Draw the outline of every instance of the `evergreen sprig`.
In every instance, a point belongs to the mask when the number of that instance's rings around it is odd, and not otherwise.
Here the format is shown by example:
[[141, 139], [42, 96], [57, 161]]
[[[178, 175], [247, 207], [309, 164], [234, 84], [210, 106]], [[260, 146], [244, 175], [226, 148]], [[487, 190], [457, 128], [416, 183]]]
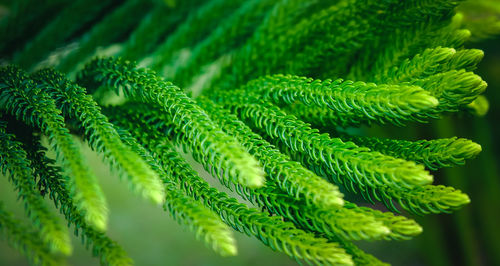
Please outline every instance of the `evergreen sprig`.
[[56, 100], [56, 104], [66, 117], [70, 119], [76, 119], [80, 128], [84, 131], [92, 148], [103, 155], [109, 161], [122, 171], [128, 177], [131, 187], [144, 197], [149, 199], [156, 203], [161, 203], [164, 198], [164, 191], [159, 178], [155, 172], [136, 154], [130, 150], [130, 148], [122, 143], [118, 134], [105, 116], [101, 114], [100, 109], [90, 95], [87, 95], [85, 89], [67, 80], [64, 75], [49, 69], [39, 71], [32, 75], [33, 80], [37, 83], [40, 88], [49, 93]]
[[[368, 136], [365, 126], [391, 124], [400, 126], [431, 121], [453, 113], [485, 115], [489, 105], [484, 93], [487, 84], [474, 72], [484, 55], [481, 50], [465, 48], [467, 42], [476, 41], [498, 33], [500, 5], [490, 0], [473, 1], [322, 0], [178, 1], [138, 0], [44, 1], [43, 5], [21, 0], [2, 2], [9, 12], [0, 22], [0, 51], [2, 55], [0, 75], [0, 170], [12, 184], [24, 206], [31, 225], [21, 225], [0, 203], [0, 234], [34, 264], [58, 265], [60, 256], [71, 253], [68, 235], [58, 219], [49, 211], [42, 198], [48, 196], [83, 242], [104, 265], [129, 265], [133, 262], [118, 244], [106, 236], [107, 210], [104, 195], [79, 150], [75, 135], [82, 139], [128, 182], [132, 190], [163, 206], [177, 223], [188, 229], [221, 256], [237, 255], [236, 243], [229, 227], [258, 239], [274, 250], [280, 251], [299, 261], [324, 265], [386, 265], [375, 257], [362, 251], [352, 242], [359, 240], [408, 240], [425, 230], [413, 220], [393, 213], [402, 210], [418, 215], [453, 212], [471, 201], [459, 188], [432, 184], [433, 176], [429, 170], [462, 165], [481, 151], [481, 146], [471, 140], [457, 137], [423, 140], [382, 139]], [[208, 185], [183, 158], [180, 147], [230, 190], [249, 202], [250, 207]], [[382, 202], [391, 212], [384, 212], [342, 199], [348, 193], [360, 194], [369, 203]], [[45, 135], [57, 160], [45, 156], [48, 149], [40, 143]], [[118, 55], [124, 59], [109, 57], [92, 59], [97, 54]], [[26, 73], [48, 65], [59, 70], [47, 69]], [[348, 134], [352, 127], [359, 127], [357, 135]], [[477, 16], [478, 11], [485, 12], [487, 16]]]
[[16, 67], [10, 66], [0, 69], [0, 107], [13, 115], [18, 119], [31, 126], [37, 128], [41, 128], [42, 132], [48, 136], [51, 143], [56, 149], [71, 177], [70, 181], [71, 194], [79, 209], [85, 213], [85, 219], [99, 230], [105, 230], [107, 225], [107, 205], [103, 194], [98, 184], [95, 176], [84, 162], [77, 146], [65, 125], [64, 119], [61, 115], [61, 110], [57, 109], [55, 100], [51, 98], [49, 94], [36, 85], [23, 71]]
[[139, 68], [133, 63], [110, 58], [108, 59], [97, 59], [88, 64], [85, 69], [80, 72], [78, 82], [85, 85], [89, 88], [98, 88], [101, 84], [119, 92], [121, 89], [127, 97], [134, 98], [152, 104], [159, 104], [169, 115], [174, 124], [183, 132], [192, 148], [200, 151], [204, 158], [209, 159], [212, 165], [223, 164], [227, 173], [223, 176], [224, 182], [238, 182], [251, 187], [261, 186], [263, 181], [263, 174], [258, 162], [242, 148], [240, 144], [232, 137], [222, 132], [217, 124], [210, 120], [206, 112], [202, 109], [190, 98], [176, 86], [169, 82], [164, 81], [153, 72], [144, 68]]
[[71, 254], [72, 250], [68, 233], [61, 222], [54, 214], [50, 212], [43, 200], [43, 198], [37, 190], [35, 185], [35, 181], [32, 177], [32, 170], [26, 153], [22, 148], [20, 143], [16, 141], [13, 135], [6, 132], [6, 123], [0, 122], [0, 162], [2, 174], [6, 175], [8, 170], [10, 179], [18, 193], [18, 197], [22, 199], [28, 216], [36, 226], [38, 230], [44, 245], [48, 247], [52, 250], [67, 255]]

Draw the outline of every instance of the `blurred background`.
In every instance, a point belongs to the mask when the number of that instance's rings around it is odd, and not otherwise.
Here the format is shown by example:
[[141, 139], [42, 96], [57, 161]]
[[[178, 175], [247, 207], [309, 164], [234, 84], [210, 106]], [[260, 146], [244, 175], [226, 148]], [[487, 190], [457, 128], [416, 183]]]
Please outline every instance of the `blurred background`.
[[[456, 136], [470, 139], [481, 144], [483, 150], [477, 159], [467, 161], [466, 165], [434, 172], [436, 183], [449, 185], [462, 190], [470, 196], [472, 203], [452, 214], [431, 215], [424, 217], [413, 217], [424, 227], [424, 232], [413, 240], [400, 242], [394, 241], [359, 242], [360, 247], [379, 258], [394, 265], [500, 265], [500, 142], [500, 61], [500, 37], [468, 44], [469, 48], [483, 49], [485, 57], [476, 71], [489, 85], [485, 94], [490, 103], [489, 113], [482, 117], [474, 117], [466, 115], [445, 117], [441, 120], [422, 125], [411, 125], [405, 128], [387, 127], [364, 129], [367, 135], [411, 139], [425, 139]], [[229, 258], [221, 258], [194, 238], [193, 234], [178, 226], [161, 207], [152, 205], [132, 195], [118, 177], [112, 174], [95, 153], [82, 144], [82, 148], [100, 181], [109, 202], [110, 212], [109, 236], [121, 244], [138, 265], [296, 265], [296, 263], [285, 255], [273, 251], [254, 239], [235, 232], [238, 243], [238, 256]], [[23, 206], [16, 201], [16, 196], [6, 178], [0, 176], [0, 197], [7, 209], [15, 213], [19, 217], [24, 217]], [[79, 243], [80, 239], [73, 235], [74, 253], [67, 263], [71, 265], [98, 265], [99, 261]], [[28, 265], [27, 260], [16, 251], [7, 246], [6, 241], [0, 239], [0, 265]], [[198, 167], [198, 172], [204, 171]]]

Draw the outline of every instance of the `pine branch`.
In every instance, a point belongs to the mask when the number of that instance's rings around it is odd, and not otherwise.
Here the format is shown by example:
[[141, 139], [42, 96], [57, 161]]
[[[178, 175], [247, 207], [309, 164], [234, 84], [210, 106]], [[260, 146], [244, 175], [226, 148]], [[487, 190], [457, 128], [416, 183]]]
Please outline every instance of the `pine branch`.
[[[363, 210], [352, 211], [347, 209], [322, 206], [314, 206], [297, 197], [293, 197], [284, 193], [288, 188], [277, 189], [279, 182], [269, 180], [264, 188], [256, 189], [249, 189], [239, 186], [229, 188], [259, 206], [263, 206], [272, 213], [283, 216], [299, 226], [323, 234], [330, 239], [336, 239], [340, 238], [347, 239], [379, 239], [388, 234], [390, 238], [401, 239], [404, 235], [407, 239], [421, 232], [420, 227], [413, 222], [402, 217], [392, 219], [391, 215], [373, 212], [389, 226], [395, 229], [394, 234], [386, 227], [376, 220], [375, 216]], [[162, 117], [161, 113], [134, 103], [120, 108], [112, 109], [114, 113], [130, 117], [130, 126], [137, 125], [148, 133], [147, 138], [150, 143], [149, 146], [161, 145], [150, 139], [160, 139], [166, 136], [177, 138], [167, 122]], [[225, 130], [233, 128], [238, 128], [230, 131], [245, 136], [252, 136], [244, 128], [232, 115], [221, 110], [214, 110], [216, 106], [201, 98], [200, 104], [212, 113], [219, 113], [216, 119], [226, 125]], [[262, 147], [262, 138], [253, 136], [257, 141], [253, 141], [253, 144], [242, 142], [251, 150], [255, 150], [258, 154], [260, 149], [267, 150], [268, 154], [276, 153], [271, 149]], [[276, 171], [277, 165], [283, 165], [285, 170], [288, 163], [272, 164], [274, 169], [265, 168], [271, 176]], [[294, 180], [292, 175], [286, 175], [290, 171], [285, 171], [280, 175], [289, 180]], [[205, 162], [204, 166], [208, 170], [213, 170]], [[314, 180], [315, 176], [310, 176], [308, 180]], [[216, 173], [224, 169], [215, 169]], [[307, 174], [309, 171], [300, 171]]]
[[443, 167], [451, 167], [465, 164], [465, 160], [475, 158], [481, 150], [481, 146], [475, 143], [470, 140], [456, 137], [450, 138], [427, 140], [412, 141], [385, 139], [369, 137], [365, 137], [342, 135], [342, 139], [348, 141], [352, 141], [357, 144], [382, 153], [387, 155], [421, 163], [433, 171]]
[[[223, 125], [222, 129], [228, 134], [236, 137], [239, 142], [257, 159], [261, 162], [267, 174], [268, 179], [273, 181], [284, 191], [294, 198], [304, 198], [308, 204], [318, 206], [327, 207], [340, 206], [343, 204], [342, 195], [335, 186], [319, 178], [296, 162], [291, 161], [287, 156], [282, 154], [258, 135], [251, 132], [249, 128], [230, 113], [222, 109], [206, 99], [200, 99], [196, 100], [201, 107], [209, 112], [212, 119], [217, 123]], [[171, 130], [174, 126], [168, 123], [168, 118], [157, 110], [143, 105], [131, 104], [119, 109], [122, 114], [130, 117], [135, 115], [134, 122], [146, 128], [150, 128], [160, 132], [159, 135], [165, 134], [173, 139], [182, 139]], [[216, 170], [213, 174], [224, 172]], [[142, 124], [140, 120], [148, 122]], [[193, 154], [196, 158], [196, 149]], [[186, 142], [180, 141], [179, 145]]]
[[203, 239], [207, 245], [211, 245], [213, 250], [224, 256], [232, 256], [236, 255], [237, 251], [233, 234], [217, 215], [193, 199], [182, 193], [171, 172], [166, 171], [161, 165], [156, 162], [154, 157], [131, 136], [127, 131], [120, 130], [120, 137], [156, 171], [160, 174], [167, 193], [164, 208], [178, 223], [189, 228], [195, 233], [198, 239]]
[[[340, 236], [346, 239], [377, 239], [382, 235], [388, 233], [388, 229], [372, 218], [333, 206], [312, 205], [301, 199], [299, 195], [290, 195], [290, 189], [285, 187], [278, 188], [279, 181], [268, 180], [265, 187], [257, 189], [250, 189], [237, 185], [231, 186], [227, 184], [229, 188], [248, 200], [267, 209], [272, 213], [282, 216], [290, 220], [298, 226], [319, 232], [331, 239], [335, 239]], [[143, 131], [149, 133], [142, 138], [148, 140], [148, 146], [153, 147], [162, 143], [153, 140], [168, 137], [174, 139], [178, 138], [169, 125], [158, 112], [145, 110], [135, 103], [119, 108], [113, 108], [111, 112], [128, 117], [130, 126], [139, 125], [144, 130], [134, 130], [139, 134]], [[310, 177], [311, 181], [318, 178], [305, 169], [301, 169], [291, 161], [273, 165], [275, 169], [266, 168], [274, 178], [277, 170], [283, 170], [277, 176], [289, 182], [297, 178], [294, 173], [287, 169], [291, 166]], [[213, 176], [225, 170], [213, 167], [206, 163], [202, 163], [206, 170], [213, 172]], [[250, 150], [260, 150], [257, 142]], [[269, 153], [276, 153], [271, 149], [267, 149]], [[195, 158], [198, 151], [193, 151]], [[281, 154], [276, 157], [286, 157]], [[306, 200], [308, 195], [303, 195]], [[316, 189], [322, 191], [322, 187]], [[247, 143], [248, 147], [252, 144]]]
[[385, 186], [396, 188], [410, 188], [431, 183], [432, 177], [423, 167], [414, 163], [380, 154], [358, 146], [350, 142], [344, 143], [340, 138], [331, 138], [325, 134], [319, 134], [317, 130], [311, 129], [309, 125], [293, 117], [287, 115], [277, 107], [256, 99], [242, 99], [237, 95], [227, 94], [218, 97], [217, 101], [228, 107], [244, 121], [249, 123], [253, 127], [265, 132], [270, 138], [278, 139], [288, 146], [295, 153], [302, 153], [306, 156], [325, 165], [334, 175], [339, 177], [336, 181], [340, 185], [349, 180], [359, 184], [364, 187]]
[[235, 182], [251, 187], [261, 186], [264, 180], [263, 173], [257, 160], [247, 153], [235, 139], [222, 132], [219, 128], [198, 105], [176, 86], [163, 80], [147, 69], [137, 68], [133, 63], [110, 59], [99, 59], [92, 62], [80, 73], [78, 83], [83, 84], [88, 88], [96, 88], [102, 85], [108, 86], [114, 90], [118, 91], [122, 90], [127, 97], [140, 100], [147, 103], [160, 105], [175, 125], [189, 141], [189, 146], [193, 149], [199, 149], [212, 165], [223, 165], [227, 172], [224, 176], [224, 182]]
[[20, 143], [16, 141], [15, 136], [6, 132], [6, 128], [7, 124], [2, 121], [0, 124], [0, 170], [5, 176], [8, 172], [9, 180], [14, 186], [18, 192], [18, 198], [23, 200], [26, 213], [39, 232], [43, 243], [49, 247], [51, 251], [59, 252], [65, 255], [71, 254], [72, 250], [69, 235], [60, 221], [46, 206], [40, 193], [36, 188], [30, 165], [26, 153], [22, 148]]
[[15, 67], [5, 67], [0, 69], [0, 106], [18, 119], [31, 126], [41, 129], [44, 134], [48, 136], [51, 143], [55, 147], [58, 154], [63, 160], [64, 165], [70, 174], [69, 185], [71, 189], [71, 194], [79, 210], [84, 212], [86, 221], [93, 225], [99, 230], [105, 230], [107, 222], [107, 212], [106, 201], [94, 175], [90, 171], [87, 165], [85, 164], [77, 146], [65, 125], [61, 112], [56, 107], [55, 101], [45, 92], [35, 85], [22, 71]]
[[161, 203], [164, 198], [164, 192], [158, 175], [135, 153], [130, 150], [130, 148], [122, 143], [118, 134], [105, 116], [101, 114], [100, 109], [89, 94], [87, 95], [85, 89], [67, 80], [64, 75], [49, 69], [45, 69], [33, 74], [32, 77], [39, 87], [51, 95], [56, 100], [56, 104], [66, 117], [70, 119], [77, 119], [79, 128], [82, 128], [89, 141], [90, 146], [96, 151], [104, 156], [122, 175], [126, 176], [133, 190], [145, 198], [149, 199], [155, 203]]
[[[240, 89], [254, 96], [275, 102], [277, 104], [292, 104], [299, 101], [308, 107], [299, 110], [300, 116], [307, 117], [307, 113], [321, 112], [325, 109], [330, 109], [329, 113], [333, 113], [335, 117], [330, 117], [333, 123], [344, 126], [349, 125], [354, 125], [365, 122], [375, 121], [381, 123], [388, 122], [401, 125], [403, 121], [419, 120], [418, 115], [432, 109], [438, 105], [438, 101], [428, 92], [417, 86], [401, 85], [378, 85], [371, 83], [345, 81], [341, 79], [321, 81], [303, 77], [276, 75], [264, 77], [251, 81]], [[293, 112], [295, 107], [288, 108]]]
[[35, 138], [24, 144], [27, 147], [28, 157], [32, 164], [31, 166], [35, 175], [45, 182], [50, 197], [54, 202], [55, 205], [65, 217], [69, 224], [75, 225], [74, 235], [81, 236], [82, 242], [88, 250], [92, 245], [92, 255], [100, 257], [100, 261], [102, 265], [132, 265], [133, 261], [126, 253], [120, 245], [106, 236], [103, 232], [96, 230], [93, 225], [87, 222], [83, 212], [79, 210], [67, 184], [69, 177], [62, 175], [62, 169], [58, 168], [55, 161], [45, 156], [46, 148], [41, 145], [39, 138]]
[[401, 208], [414, 214], [421, 215], [433, 213], [449, 213], [460, 208], [464, 205], [470, 203], [469, 197], [460, 191], [451, 187], [429, 185], [419, 186], [411, 189], [399, 188], [392, 188], [382, 185], [376, 185], [372, 187], [365, 186], [354, 180], [345, 179], [340, 181], [336, 173], [321, 161], [299, 153], [294, 152], [283, 143], [276, 143], [280, 150], [288, 154], [295, 160], [299, 161], [306, 167], [326, 179], [341, 185], [348, 191], [362, 195], [364, 199], [370, 202], [379, 201], [392, 211], [400, 212], [394, 203], [398, 203]]
[[177, 84], [184, 85], [189, 85], [194, 76], [195, 78], [197, 73], [201, 73], [202, 67], [223, 55], [242, 45], [253, 32], [260, 22], [268, 13], [277, 2], [273, 0], [253, 0], [245, 2], [227, 18], [222, 21], [206, 38], [198, 43], [192, 50], [188, 59], [181, 65], [176, 68], [175, 75], [171, 77]]
[[137, 60], [145, 56], [153, 51], [157, 45], [161, 44], [162, 38], [176, 29], [177, 25], [182, 22], [187, 15], [189, 10], [195, 5], [197, 5], [199, 0], [186, 0], [179, 3], [179, 6], [174, 9], [172, 7], [165, 5], [165, 2], [159, 1], [153, 9], [139, 24], [130, 35], [127, 41], [123, 45], [122, 49], [119, 53], [120, 56], [132, 60]]
[[[196, 174], [186, 162], [179, 155], [168, 142], [163, 142], [161, 145], [147, 146], [155, 152], [167, 171], [172, 173], [187, 193], [197, 199], [201, 200], [205, 205], [221, 215], [224, 222], [231, 226], [236, 230], [249, 235], [254, 236], [270, 247], [274, 250], [281, 251], [294, 258], [320, 264], [351, 265], [352, 263], [349, 256], [335, 243], [328, 243], [326, 239], [316, 238], [312, 235], [296, 228], [293, 224], [281, 221], [280, 217], [274, 216], [269, 216], [254, 209], [249, 208], [245, 205], [237, 202], [236, 199], [228, 197], [225, 193], [219, 192], [212, 188]], [[139, 139], [146, 142], [152, 138], [147, 136]]]

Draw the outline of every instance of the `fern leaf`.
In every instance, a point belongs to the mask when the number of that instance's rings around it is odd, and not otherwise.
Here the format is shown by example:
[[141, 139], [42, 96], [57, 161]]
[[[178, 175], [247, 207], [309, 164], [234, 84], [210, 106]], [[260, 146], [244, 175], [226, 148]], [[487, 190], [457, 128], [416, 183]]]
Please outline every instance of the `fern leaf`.
[[45, 204], [41, 195], [36, 189], [32, 173], [29, 162], [26, 157], [26, 153], [22, 148], [20, 143], [16, 141], [14, 135], [6, 133], [6, 123], [1, 122], [0, 125], [0, 159], [1, 165], [0, 169], [3, 174], [9, 173], [9, 179], [18, 192], [20, 198], [23, 200], [27, 215], [40, 232], [41, 238], [46, 245], [52, 250], [67, 255], [71, 254], [72, 248], [68, 232], [58, 218], [54, 214], [50, 212], [48, 208]]
[[19, 69], [15, 67], [6, 67], [0, 69], [0, 105], [18, 119], [29, 125], [41, 128], [43, 133], [46, 134], [58, 153], [71, 176], [70, 183], [71, 193], [80, 211], [85, 212], [85, 219], [99, 230], [105, 230], [107, 222], [107, 209], [104, 197], [95, 177], [84, 162], [76, 144], [69, 133], [69, 130], [65, 126], [63, 117], [60, 115], [61, 111], [56, 108], [55, 102], [47, 93], [43, 91]]
[[90, 140], [90, 144], [92, 148], [102, 154], [119, 169], [127, 176], [132, 188], [139, 194], [155, 203], [161, 203], [164, 198], [164, 191], [159, 178], [155, 172], [136, 154], [128, 147], [122, 143], [118, 134], [105, 116], [101, 114], [100, 109], [89, 94], [87, 95], [85, 89], [67, 80], [64, 75], [49, 69], [38, 72], [32, 75], [33, 80], [37, 83], [39, 87], [50, 94], [56, 101], [57, 106], [63, 110], [63, 114], [69, 118], [73, 118], [79, 120], [79, 126], [83, 129]]
[[100, 84], [110, 86], [118, 90], [122, 89], [125, 95], [152, 104], [159, 104], [169, 116], [171, 120], [187, 139], [192, 149], [199, 149], [206, 158], [212, 158], [210, 163], [214, 165], [222, 164], [227, 171], [227, 179], [223, 182], [237, 182], [250, 187], [260, 187], [264, 181], [263, 172], [259, 165], [258, 161], [245, 151], [235, 139], [222, 132], [218, 127], [199, 106], [176, 86], [163, 80], [147, 69], [138, 68], [132, 63], [111, 59], [100, 59], [92, 62], [80, 73], [79, 79], [81, 84], [88, 84], [87, 88], [97, 88]]

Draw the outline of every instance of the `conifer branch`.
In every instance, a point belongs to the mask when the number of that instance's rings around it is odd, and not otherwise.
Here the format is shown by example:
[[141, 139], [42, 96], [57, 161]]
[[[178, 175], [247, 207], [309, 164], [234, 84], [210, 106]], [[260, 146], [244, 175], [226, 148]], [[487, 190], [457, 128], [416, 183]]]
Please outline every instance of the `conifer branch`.
[[[258, 22], [263, 19], [277, 2], [273, 0], [252, 0], [244, 3], [219, 25], [205, 39], [200, 42], [193, 48], [189, 57], [182, 65], [178, 66], [172, 79], [181, 86], [190, 84], [191, 79], [201, 72], [203, 66], [217, 59], [225, 53], [229, 53], [238, 46], [242, 45], [255, 29], [259, 25]], [[192, 27], [190, 30], [193, 31]]]
[[[236, 230], [249, 235], [254, 236], [273, 249], [281, 251], [294, 258], [318, 264], [353, 265], [350, 257], [335, 243], [328, 243], [326, 239], [318, 238], [297, 228], [292, 223], [284, 222], [277, 216], [267, 216], [269, 215], [250, 208], [243, 204], [238, 203], [236, 199], [228, 197], [225, 193], [219, 192], [212, 188], [196, 174], [186, 162], [179, 155], [168, 142], [163, 141], [162, 144], [146, 145], [156, 153], [160, 161], [168, 172], [172, 173], [185, 191], [190, 195], [197, 199], [201, 200], [205, 205], [221, 215], [224, 222], [231, 226]], [[140, 138], [141, 141], [147, 142], [152, 140], [149, 138]], [[136, 131], [140, 128], [134, 128]]]
[[334, 123], [343, 126], [356, 124], [364, 122], [376, 121], [380, 123], [389, 122], [400, 125], [403, 121], [416, 120], [419, 113], [431, 110], [438, 105], [438, 101], [428, 92], [417, 86], [401, 85], [378, 85], [371, 83], [345, 81], [341, 79], [320, 81], [309, 78], [293, 76], [274, 75], [260, 78], [249, 82], [241, 89], [252, 95], [273, 101], [277, 104], [292, 104], [298, 100], [307, 106], [306, 110], [312, 113], [327, 109], [331, 110], [326, 112], [334, 113], [336, 117], [331, 117]]
[[288, 146], [295, 153], [302, 153], [314, 160], [320, 162], [330, 169], [334, 175], [340, 177], [337, 184], [344, 184], [344, 179], [369, 187], [382, 185], [397, 188], [410, 188], [431, 183], [433, 178], [423, 167], [414, 163], [380, 154], [358, 146], [351, 142], [344, 143], [340, 138], [331, 138], [325, 134], [320, 134], [305, 123], [292, 116], [287, 115], [277, 107], [257, 99], [245, 100], [236, 95], [226, 94], [225, 96], [219, 95], [217, 101], [232, 109], [243, 121], [250, 123], [252, 127], [258, 128], [271, 138], [278, 139]]
[[55, 101], [47, 93], [42, 90], [20, 70], [16, 67], [9, 66], [0, 69], [0, 106], [19, 120], [27, 124], [36, 128], [40, 128], [43, 133], [48, 136], [51, 143], [55, 147], [58, 154], [70, 174], [69, 185], [71, 190], [71, 194], [79, 210], [83, 212], [86, 220], [99, 230], [105, 230], [107, 222], [107, 212], [106, 201], [94, 175], [84, 162], [77, 146], [65, 125], [64, 119], [61, 115], [61, 111], [56, 108]]
[[211, 165], [223, 165], [227, 172], [223, 177], [223, 182], [235, 182], [251, 187], [261, 187], [264, 181], [263, 172], [259, 165], [258, 161], [245, 151], [243, 147], [232, 137], [222, 132], [217, 124], [210, 119], [206, 112], [176, 86], [169, 82], [165, 82], [153, 72], [143, 68], [137, 68], [133, 63], [110, 59], [100, 59], [90, 62], [80, 74], [78, 83], [85, 84], [87, 88], [95, 88], [104, 85], [118, 92], [122, 90], [127, 97], [139, 100], [147, 103], [160, 105], [180, 132], [185, 136], [191, 149], [199, 150]]
[[84, 214], [79, 210], [67, 184], [69, 177], [62, 174], [62, 169], [57, 166], [56, 162], [45, 155], [46, 149], [41, 143], [39, 137], [34, 136], [23, 144], [25, 148], [33, 170], [34, 176], [38, 177], [40, 182], [44, 183], [49, 196], [53, 201], [55, 205], [64, 216], [68, 222], [68, 227], [71, 223], [74, 227], [74, 235], [81, 236], [82, 242], [88, 249], [92, 245], [92, 255], [100, 257], [100, 261], [102, 265], [133, 265], [132, 261], [120, 245], [106, 236], [103, 232], [96, 230], [92, 224], [86, 221]]
[[45, 69], [35, 73], [32, 77], [39, 87], [50, 94], [56, 100], [56, 104], [66, 117], [71, 119], [77, 119], [79, 128], [82, 128], [89, 141], [90, 146], [96, 151], [103, 155], [106, 159], [128, 178], [131, 187], [139, 194], [155, 203], [161, 203], [164, 198], [164, 191], [157, 173], [152, 170], [139, 156], [130, 150], [130, 148], [122, 143], [118, 134], [105, 116], [101, 114], [100, 109], [89, 94], [88, 96], [85, 89], [67, 80], [64, 75], [49, 69]]
[[456, 137], [439, 139], [413, 141], [386, 139], [356, 136], [342, 135], [342, 140], [352, 141], [358, 145], [370, 148], [372, 150], [380, 152], [387, 155], [421, 163], [433, 171], [443, 167], [450, 167], [464, 164], [466, 159], [471, 159], [477, 156], [481, 151], [481, 146], [475, 143], [470, 140]]
[[[163, 183], [167, 192], [164, 207], [177, 222], [182, 225], [190, 228], [196, 235], [197, 239], [202, 239], [216, 251], [223, 256], [233, 256], [237, 254], [236, 244], [232, 233], [227, 226], [223, 223], [219, 217], [201, 204], [186, 195], [179, 190], [179, 186], [171, 172], [166, 171], [161, 165], [157, 163], [152, 155], [143, 147], [125, 130], [119, 130], [121, 139], [128, 145], [138, 154], [154, 169], [159, 173], [162, 178]], [[120, 124], [126, 124], [121, 120]], [[118, 119], [116, 115], [113, 116]]]
[[193, 5], [197, 5], [199, 0], [186, 0], [179, 3], [179, 7], [175, 10], [168, 6], [162, 1], [157, 1], [154, 9], [150, 12], [147, 15], [130, 35], [128, 39], [123, 45], [122, 49], [118, 54], [123, 57], [132, 60], [137, 60], [145, 56], [152, 51], [155, 47], [161, 43], [163, 37], [167, 34], [176, 29], [177, 24], [181, 22], [187, 15], [189, 10]]
[[15, 136], [6, 132], [7, 123], [0, 121], [0, 169], [3, 175], [8, 174], [9, 180], [18, 192], [19, 198], [23, 201], [27, 216], [30, 218], [40, 233], [43, 243], [52, 251], [59, 252], [65, 255], [71, 254], [72, 248], [68, 232], [60, 221], [54, 214], [50, 212], [39, 192], [36, 188], [30, 165], [26, 153], [22, 148], [20, 143], [16, 141]]

